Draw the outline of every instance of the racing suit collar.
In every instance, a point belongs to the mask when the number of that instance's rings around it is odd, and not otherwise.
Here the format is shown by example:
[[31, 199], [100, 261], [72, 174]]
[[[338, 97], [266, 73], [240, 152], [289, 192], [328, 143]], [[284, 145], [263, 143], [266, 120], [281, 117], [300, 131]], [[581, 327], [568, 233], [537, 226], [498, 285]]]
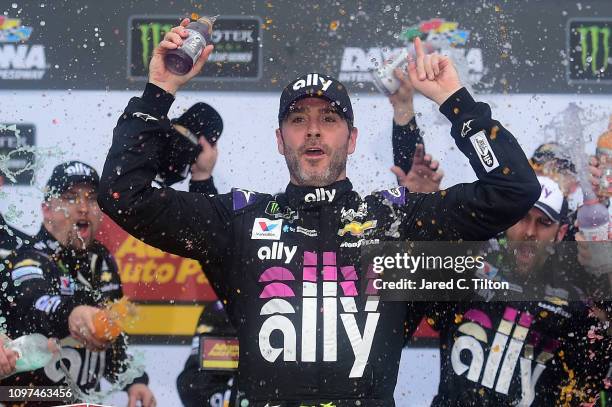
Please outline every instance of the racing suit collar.
[[61, 250], [62, 246], [45, 227], [43, 224], [35, 237], [36, 242], [41, 242], [49, 249], [53, 252], [57, 252]]
[[343, 195], [352, 191], [353, 187], [349, 179], [348, 178], [338, 181], [324, 187], [307, 187], [297, 186], [290, 183], [287, 187], [285, 192], [288, 202], [291, 207], [298, 208], [313, 207], [332, 204], [340, 200]]
[[86, 250], [78, 250], [71, 248], [67, 248], [61, 245], [61, 244], [43, 225], [38, 233], [35, 237], [37, 242], [41, 242], [50, 250], [57, 255], [61, 255], [62, 258], [72, 258], [79, 259], [86, 258], [88, 251]]
[[93, 277], [90, 265], [88, 250], [77, 250], [62, 246], [43, 225], [36, 237], [38, 244], [42, 243], [51, 253], [52, 258], [63, 275], [72, 275], [73, 279], [77, 277], [79, 273], [88, 280]]

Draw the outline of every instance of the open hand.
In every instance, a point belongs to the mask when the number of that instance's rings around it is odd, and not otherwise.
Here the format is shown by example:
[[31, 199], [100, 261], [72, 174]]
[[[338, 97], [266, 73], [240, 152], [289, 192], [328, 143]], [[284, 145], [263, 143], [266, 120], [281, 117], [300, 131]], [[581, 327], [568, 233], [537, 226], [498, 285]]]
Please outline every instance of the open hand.
[[423, 145], [418, 143], [415, 152], [412, 165], [409, 172], [405, 173], [400, 167], [395, 166], [390, 169], [396, 176], [398, 180], [398, 184], [407, 188], [411, 192], [417, 192], [426, 193], [438, 191], [442, 179], [444, 175], [443, 171], [438, 169], [439, 163], [432, 159], [431, 155], [425, 154]]

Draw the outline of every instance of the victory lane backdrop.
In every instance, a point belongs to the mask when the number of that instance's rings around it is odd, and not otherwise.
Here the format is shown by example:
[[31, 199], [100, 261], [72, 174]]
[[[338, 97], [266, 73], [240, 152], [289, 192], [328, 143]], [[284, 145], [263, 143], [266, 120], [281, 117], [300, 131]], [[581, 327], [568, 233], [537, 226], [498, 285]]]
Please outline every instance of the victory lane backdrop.
[[[346, 78], [354, 103], [360, 135], [357, 152], [348, 160], [350, 178], [362, 194], [395, 185], [395, 179], [387, 170], [391, 162], [391, 109], [386, 98], [376, 93], [367, 79], [371, 68], [387, 54], [404, 45], [406, 36], [417, 34], [427, 41], [453, 43], [470, 64], [470, 73], [477, 81], [476, 91], [491, 91], [491, 95], [478, 94], [477, 99], [491, 103], [501, 122], [515, 134], [528, 156], [538, 144], [550, 138], [541, 130], [571, 101], [602, 114], [600, 119], [593, 121], [591, 136], [604, 130], [611, 107], [610, 85], [593, 76], [593, 60], [596, 76], [611, 69], [605, 65], [605, 22], [612, 17], [612, 3], [603, 0], [578, 3], [564, 0], [530, 1], [510, 4], [463, 0], [379, 2], [324, 1], [295, 3], [287, 1], [249, 2], [207, 1], [203, 6], [184, 0], [168, 3], [141, 0], [121, 3], [62, 1], [12, 1], [3, 3], [0, 29], [0, 123], [34, 126], [36, 147], [61, 149], [66, 156], [45, 158], [34, 185], [5, 185], [6, 199], [0, 199], [0, 211], [6, 215], [11, 204], [24, 213], [11, 222], [31, 234], [40, 226], [41, 189], [55, 164], [64, 159], [79, 158], [101, 170], [115, 123], [130, 97], [140, 95], [146, 81], [135, 71], [130, 75], [129, 41], [136, 41], [140, 33], [129, 28], [139, 17], [176, 16], [176, 21], [193, 14], [252, 17], [260, 21], [261, 76], [256, 80], [237, 77], [227, 80], [208, 79], [191, 83], [172, 108], [171, 117], [177, 117], [194, 102], [205, 101], [218, 109], [227, 125], [225, 138], [220, 139], [221, 153], [214, 178], [221, 193], [234, 186], [273, 193], [287, 185], [286, 163], [275, 152], [274, 132], [280, 88], [292, 79], [308, 71], [324, 71]], [[173, 346], [166, 340], [192, 336], [200, 310], [214, 298], [207, 282], [193, 271], [199, 266], [134, 242], [131, 237], [114, 233], [102, 239], [119, 258], [125, 293], [137, 302], [141, 318], [129, 332], [136, 334], [132, 343], [161, 339], [169, 345], [135, 346], [144, 351], [148, 366], [164, 366], [151, 371], [152, 388], [159, 394], [159, 405], [179, 405], [173, 383], [190, 351], [187, 346]], [[428, 149], [447, 172], [442, 187], [474, 180], [467, 161], [451, 146], [447, 124], [434, 106], [417, 95], [416, 104]], [[398, 405], [428, 405], [438, 383], [437, 350], [418, 349], [419, 370], [403, 358], [396, 393]], [[570, 21], [593, 18], [598, 20], [597, 48], [589, 27], [583, 63], [580, 31], [570, 31]], [[158, 275], [146, 269], [149, 260], [166, 265]], [[143, 56], [133, 55], [134, 69]], [[230, 72], [254, 73], [234, 67]], [[259, 173], [251, 171], [254, 164], [261, 168]], [[586, 149], [594, 152], [593, 142]], [[185, 281], [183, 292], [178, 281]], [[569, 83], [586, 79], [588, 83]]]
[[147, 61], [156, 42], [168, 28], [178, 24], [182, 17], [219, 16], [213, 31], [213, 41], [218, 48], [202, 74], [187, 86], [191, 90], [243, 91], [279, 91], [284, 84], [306, 71], [325, 71], [339, 78], [354, 92], [373, 93], [370, 71], [418, 36], [430, 50], [441, 50], [466, 63], [475, 89], [481, 91], [519, 93], [605, 93], [610, 91], [610, 21], [612, 17], [612, 3], [604, 0], [584, 2], [557, 0], [514, 2], [486, 2], [471, 0], [440, 1], [406, 0], [389, 3], [327, 0], [297, 3], [286, 0], [254, 2], [226, 2], [214, 0], [201, 4], [180, 0], [171, 3], [140, 0], [120, 2], [62, 1], [7, 3], [0, 18], [0, 86], [5, 89], [140, 89], [145, 81]]
[[[215, 20], [212, 39], [215, 49], [201, 73], [193, 80], [197, 81], [224, 80], [240, 81], [259, 80], [262, 74], [261, 26], [262, 22], [258, 17], [240, 16], [220, 16]], [[148, 76], [148, 66], [153, 50], [168, 31], [177, 24], [177, 16], [131, 16], [129, 20], [128, 38], [128, 78], [133, 80], [146, 81]]]

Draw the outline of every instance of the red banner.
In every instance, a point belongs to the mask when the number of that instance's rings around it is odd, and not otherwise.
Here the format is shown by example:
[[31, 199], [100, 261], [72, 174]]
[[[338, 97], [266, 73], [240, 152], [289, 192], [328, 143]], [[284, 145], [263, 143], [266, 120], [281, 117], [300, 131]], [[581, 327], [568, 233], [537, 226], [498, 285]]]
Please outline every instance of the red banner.
[[148, 301], [157, 302], [207, 302], [216, 300], [215, 295], [198, 262], [192, 259], [187, 259], [174, 255], [166, 253], [142, 242], [124, 231], [107, 217], [105, 217], [98, 238], [113, 254], [118, 264], [119, 270], [124, 292], [131, 300], [138, 302]]

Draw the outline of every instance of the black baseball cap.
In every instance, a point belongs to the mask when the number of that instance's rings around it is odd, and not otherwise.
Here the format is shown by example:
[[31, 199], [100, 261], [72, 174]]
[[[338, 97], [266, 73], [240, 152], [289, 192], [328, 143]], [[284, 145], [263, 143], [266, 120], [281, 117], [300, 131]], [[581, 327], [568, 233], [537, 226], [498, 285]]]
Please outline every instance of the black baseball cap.
[[83, 184], [87, 184], [92, 186], [97, 191], [100, 181], [99, 175], [93, 167], [85, 163], [78, 161], [70, 161], [58, 165], [54, 168], [45, 188], [45, 199], [62, 194], [74, 185]]
[[353, 125], [354, 119], [351, 101], [345, 86], [333, 77], [318, 73], [309, 73], [292, 81], [283, 89], [280, 100], [279, 113], [278, 115], [279, 125], [288, 114], [291, 107], [299, 100], [308, 97], [316, 97], [328, 100], [337, 111], [348, 123], [350, 128]]
[[[223, 121], [219, 113], [211, 106], [203, 102], [198, 102], [192, 106], [180, 116], [171, 121], [172, 124], [178, 124], [183, 126], [186, 128], [198, 138], [203, 135], [211, 144], [215, 144], [223, 130]], [[197, 139], [195, 143], [197, 145]]]
[[558, 170], [568, 170], [573, 173], [576, 173], [575, 166], [571, 159], [571, 156], [569, 152], [566, 148], [555, 142], [549, 142], [540, 145], [534, 152], [530, 160], [531, 165], [536, 168], [542, 166], [548, 162], [554, 162]]

